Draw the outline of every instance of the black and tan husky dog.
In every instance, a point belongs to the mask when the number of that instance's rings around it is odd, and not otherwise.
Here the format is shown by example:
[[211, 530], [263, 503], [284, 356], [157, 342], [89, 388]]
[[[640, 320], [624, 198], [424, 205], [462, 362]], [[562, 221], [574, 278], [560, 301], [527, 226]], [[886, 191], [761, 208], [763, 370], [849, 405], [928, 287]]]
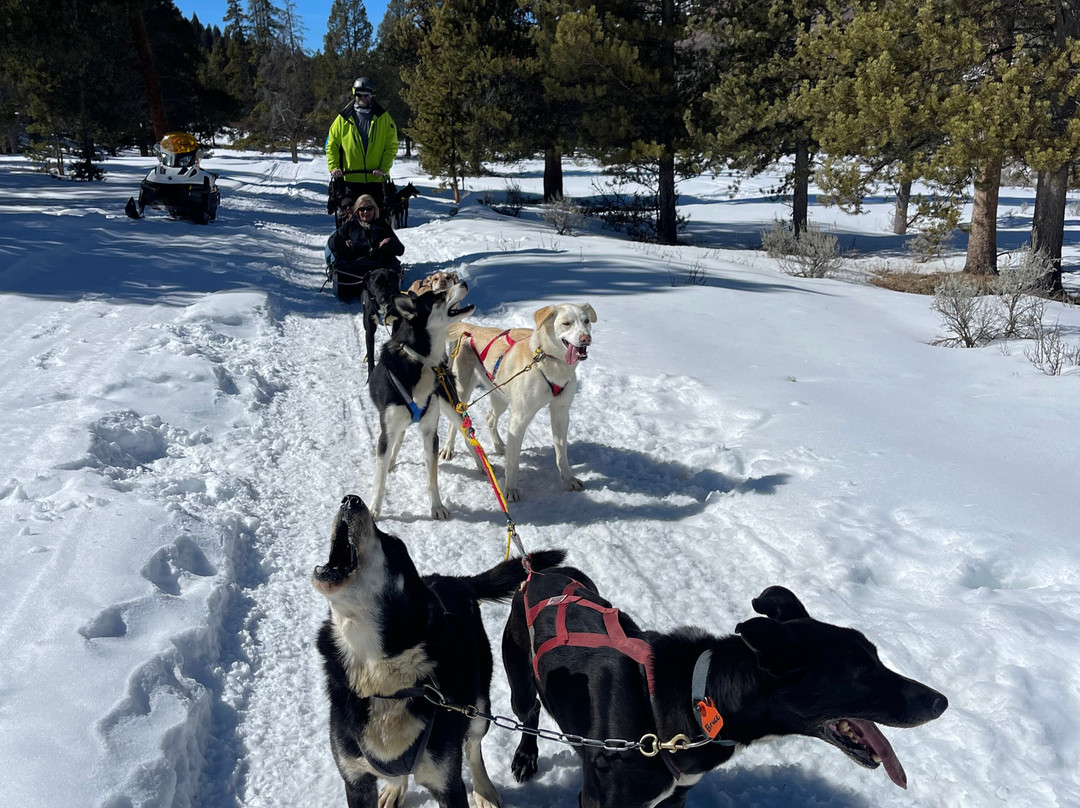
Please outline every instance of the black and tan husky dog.
[[[330, 707], [330, 738], [333, 755], [345, 784], [349, 808], [396, 808], [402, 804], [410, 775], [433, 794], [440, 808], [468, 808], [462, 772], [463, 753], [471, 771], [476, 808], [499, 807], [500, 798], [486, 771], [480, 745], [488, 727], [486, 721], [439, 707], [414, 691], [430, 685], [456, 706], [489, 712], [492, 653], [480, 614], [480, 602], [507, 600], [527, 575], [520, 559], [512, 559], [472, 577], [419, 576], [403, 542], [379, 529], [359, 496], [345, 496], [333, 524], [328, 561], [314, 570], [313, 585], [329, 602], [330, 612], [318, 635], [318, 648], [323, 656]], [[560, 563], [563, 551], [544, 551], [530, 556], [534, 570]], [[375, 785], [379, 776], [388, 781], [380, 798]], [[390, 699], [412, 689], [414, 695]]]

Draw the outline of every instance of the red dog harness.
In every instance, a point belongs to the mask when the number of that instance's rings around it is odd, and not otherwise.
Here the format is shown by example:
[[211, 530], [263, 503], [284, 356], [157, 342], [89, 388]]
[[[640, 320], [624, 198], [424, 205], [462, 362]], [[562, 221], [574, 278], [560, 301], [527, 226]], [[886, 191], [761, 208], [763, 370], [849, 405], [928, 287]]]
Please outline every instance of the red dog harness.
[[[629, 657], [640, 664], [645, 672], [650, 698], [655, 692], [653, 673], [653, 658], [651, 646], [643, 640], [627, 637], [619, 622], [619, 610], [609, 607], [604, 607], [572, 592], [585, 588], [578, 581], [571, 581], [560, 595], [548, 598], [533, 606], [529, 606], [527, 587], [524, 594], [527, 624], [530, 628], [544, 608], [556, 606], [556, 633], [537, 648], [533, 660], [534, 674], [539, 682], [539, 660], [545, 653], [559, 646], [571, 646], [591, 648], [611, 648]], [[606, 633], [578, 632], [569, 632], [566, 627], [567, 610], [572, 603], [592, 609], [602, 614]]]
[[[517, 342], [510, 337], [510, 329], [507, 329], [494, 337], [482, 350], [478, 350], [473, 335], [469, 332], [463, 332], [463, 336], [468, 337], [470, 346], [492, 384], [498, 386], [495, 380], [495, 375], [505, 355]], [[507, 346], [506, 350], [497, 359], [490, 373], [486, 371], [485, 358], [492, 347], [499, 339], [505, 339]], [[552, 383], [540, 369], [541, 374], [548, 384], [553, 396], [558, 396], [565, 388]]]

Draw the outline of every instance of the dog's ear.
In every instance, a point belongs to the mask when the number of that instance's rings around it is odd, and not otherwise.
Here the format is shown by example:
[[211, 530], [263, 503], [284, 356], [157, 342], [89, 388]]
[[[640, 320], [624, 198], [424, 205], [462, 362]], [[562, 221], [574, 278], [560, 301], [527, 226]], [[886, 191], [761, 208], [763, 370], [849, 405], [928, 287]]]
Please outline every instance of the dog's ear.
[[752, 602], [753, 609], [758, 613], [782, 622], [791, 620], [808, 618], [809, 614], [795, 595], [789, 590], [781, 586], [772, 586], [767, 588], [756, 598]]
[[416, 296], [411, 293], [402, 295], [400, 294], [394, 296], [393, 301], [394, 308], [404, 317], [408, 320], [416, 311]]
[[735, 630], [750, 650], [754, 653], [758, 666], [769, 675], [780, 678], [796, 673], [804, 667], [801, 663], [800, 655], [796, 647], [795, 639], [790, 629], [779, 621], [764, 617], [756, 617], [738, 624]]
[[537, 329], [541, 328], [545, 321], [554, 317], [557, 311], [557, 307], [549, 305], [535, 311], [534, 316], [535, 325]]
[[587, 304], [583, 304], [583, 308], [588, 315], [590, 323], [596, 323], [598, 318], [594, 309], [591, 305], [586, 303]]

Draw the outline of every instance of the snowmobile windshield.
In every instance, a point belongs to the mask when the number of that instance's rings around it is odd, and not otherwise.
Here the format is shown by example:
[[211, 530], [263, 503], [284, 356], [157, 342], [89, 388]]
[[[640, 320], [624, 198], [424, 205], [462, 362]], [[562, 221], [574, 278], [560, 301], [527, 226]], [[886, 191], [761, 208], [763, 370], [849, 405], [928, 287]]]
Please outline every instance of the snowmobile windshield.
[[197, 162], [197, 153], [193, 152], [182, 154], [174, 154], [166, 151], [162, 151], [159, 158], [162, 165], [166, 167], [179, 168], [187, 168], [195, 166]]

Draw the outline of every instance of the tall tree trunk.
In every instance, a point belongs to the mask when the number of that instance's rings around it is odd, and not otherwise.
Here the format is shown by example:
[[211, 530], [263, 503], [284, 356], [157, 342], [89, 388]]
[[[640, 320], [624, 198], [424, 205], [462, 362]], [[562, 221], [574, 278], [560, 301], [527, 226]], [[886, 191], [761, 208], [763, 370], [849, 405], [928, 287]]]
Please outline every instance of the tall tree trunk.
[[156, 140], [160, 141], [168, 131], [164, 102], [154, 66], [150, 43], [143, 16], [141, 11], [133, 11], [129, 18], [136, 49], [138, 54], [140, 70], [144, 78]]
[[[658, 171], [658, 200], [657, 239], [660, 244], [673, 245], [677, 243], [677, 226], [675, 184], [675, 152], [673, 136], [680, 123], [678, 112], [672, 105], [673, 98], [666, 98], [661, 101], [662, 140]], [[676, 87], [675, 64], [676, 13], [675, 0], [661, 0], [662, 29], [660, 43], [660, 78], [662, 88]]]
[[797, 239], [807, 228], [810, 166], [809, 151], [809, 145], [805, 139], [800, 139], [796, 145], [795, 159], [793, 179], [793, 211], [792, 218], [794, 235]]
[[[1061, 262], [1064, 231], [1064, 220], [1069, 180], [1073, 163], [1067, 162], [1055, 169], [1039, 171], [1031, 236], [1032, 251], [1047, 256], [1052, 263], [1052, 268], [1046, 279], [1046, 289], [1052, 293], [1063, 292]], [[1075, 2], [1061, 1], [1054, 22], [1054, 44], [1059, 48], [1064, 48], [1069, 38], [1080, 36], [1080, 10]], [[1076, 98], [1065, 98], [1063, 103], [1051, 105], [1056, 130], [1063, 134], [1068, 121], [1075, 116], [1077, 105]]]
[[1072, 166], [1068, 163], [1054, 171], [1043, 171], [1038, 174], [1035, 205], [1031, 235], [1032, 252], [1041, 253], [1052, 261], [1053, 268], [1046, 280], [1048, 292], [1062, 292], [1062, 268], [1061, 263], [1064, 229], [1064, 220], [1070, 171]]
[[563, 197], [564, 193], [562, 162], [562, 152], [560, 147], [552, 145], [545, 148], [545, 163], [543, 181], [544, 202], [551, 203]]
[[673, 245], [677, 243], [677, 224], [675, 194], [674, 152], [669, 148], [665, 148], [659, 162], [658, 205], [657, 239], [660, 244]]
[[908, 212], [910, 201], [912, 184], [912, 180], [903, 180], [898, 187], [893, 220], [893, 233], [897, 235], [905, 235], [907, 231], [908, 221]]
[[973, 206], [966, 264], [963, 272], [970, 274], [997, 274], [997, 215], [1000, 181], [1002, 170], [1002, 158], [998, 156], [984, 162], [976, 171], [974, 186]]

